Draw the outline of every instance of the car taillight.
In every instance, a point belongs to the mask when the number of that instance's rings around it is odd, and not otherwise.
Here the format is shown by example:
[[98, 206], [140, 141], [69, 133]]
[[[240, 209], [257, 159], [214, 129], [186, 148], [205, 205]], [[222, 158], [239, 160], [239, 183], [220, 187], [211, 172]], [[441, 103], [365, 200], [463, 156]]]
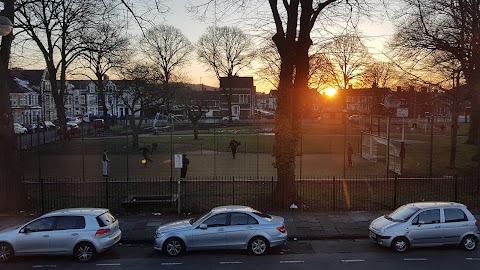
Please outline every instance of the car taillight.
[[475, 224], [477, 227], [480, 227], [480, 222], [478, 221], [476, 221]]
[[110, 232], [110, 229], [106, 228], [108, 229], [101, 229], [97, 230], [95, 235], [97, 236], [106, 234]]
[[276, 228], [279, 232], [284, 233], [286, 232], [285, 226], [281, 226]]

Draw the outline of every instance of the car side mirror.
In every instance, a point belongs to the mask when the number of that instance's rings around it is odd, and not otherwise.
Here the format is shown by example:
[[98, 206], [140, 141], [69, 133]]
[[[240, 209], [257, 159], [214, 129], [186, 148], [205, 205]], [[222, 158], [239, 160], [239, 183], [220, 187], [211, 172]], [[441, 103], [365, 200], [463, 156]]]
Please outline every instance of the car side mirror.
[[421, 225], [425, 224], [425, 221], [421, 220], [420, 221], [419, 220], [417, 224], [420, 228]]
[[30, 233], [31, 231], [32, 230], [27, 227], [25, 227], [22, 231], [22, 233]]
[[208, 226], [206, 224], [202, 224], [198, 227], [203, 230], [207, 229]]

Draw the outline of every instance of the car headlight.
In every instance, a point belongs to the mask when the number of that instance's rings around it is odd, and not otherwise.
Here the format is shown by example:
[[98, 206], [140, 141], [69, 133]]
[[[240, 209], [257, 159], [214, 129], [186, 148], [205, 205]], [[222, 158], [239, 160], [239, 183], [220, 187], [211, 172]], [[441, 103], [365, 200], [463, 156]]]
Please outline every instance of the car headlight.
[[159, 238], [165, 235], [165, 232], [156, 232], [155, 238]]

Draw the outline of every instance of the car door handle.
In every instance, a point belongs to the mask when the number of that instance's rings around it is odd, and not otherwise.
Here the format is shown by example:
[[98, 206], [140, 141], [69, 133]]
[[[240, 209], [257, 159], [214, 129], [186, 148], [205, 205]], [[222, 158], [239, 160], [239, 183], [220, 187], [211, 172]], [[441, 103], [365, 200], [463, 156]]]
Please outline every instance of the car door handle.
[[221, 228], [219, 229], [218, 230], [218, 231], [222, 231], [223, 233], [224, 229], [225, 228]]
[[434, 227], [436, 228], [440, 228], [442, 226], [439, 225], [437, 226]]
[[251, 226], [247, 226], [246, 229], [251, 229], [253, 227]]
[[46, 238], [50, 237], [48, 236], [50, 235], [44, 235], [41, 237]]
[[71, 236], [78, 236], [78, 233], [72, 233]]

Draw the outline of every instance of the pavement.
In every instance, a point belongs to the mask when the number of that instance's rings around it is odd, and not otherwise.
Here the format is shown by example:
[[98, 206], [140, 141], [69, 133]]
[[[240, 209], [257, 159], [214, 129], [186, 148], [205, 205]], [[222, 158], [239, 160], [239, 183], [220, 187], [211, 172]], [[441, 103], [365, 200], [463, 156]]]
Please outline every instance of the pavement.
[[[286, 226], [290, 240], [310, 240], [333, 239], [359, 239], [368, 237], [368, 227], [371, 221], [378, 217], [391, 212], [389, 211], [355, 211], [321, 212], [305, 212], [294, 210], [289, 211], [277, 212], [269, 212], [270, 214], [277, 215], [284, 217]], [[189, 218], [191, 216], [163, 215], [160, 213], [150, 213], [152, 214], [134, 215], [116, 215], [120, 223], [120, 227], [122, 231], [122, 242], [127, 243], [153, 243], [153, 238], [157, 227], [167, 223]], [[16, 216], [0, 216], [0, 230], [17, 225], [24, 224], [37, 216], [18, 215]], [[478, 221], [480, 219], [480, 212], [474, 214]]]

